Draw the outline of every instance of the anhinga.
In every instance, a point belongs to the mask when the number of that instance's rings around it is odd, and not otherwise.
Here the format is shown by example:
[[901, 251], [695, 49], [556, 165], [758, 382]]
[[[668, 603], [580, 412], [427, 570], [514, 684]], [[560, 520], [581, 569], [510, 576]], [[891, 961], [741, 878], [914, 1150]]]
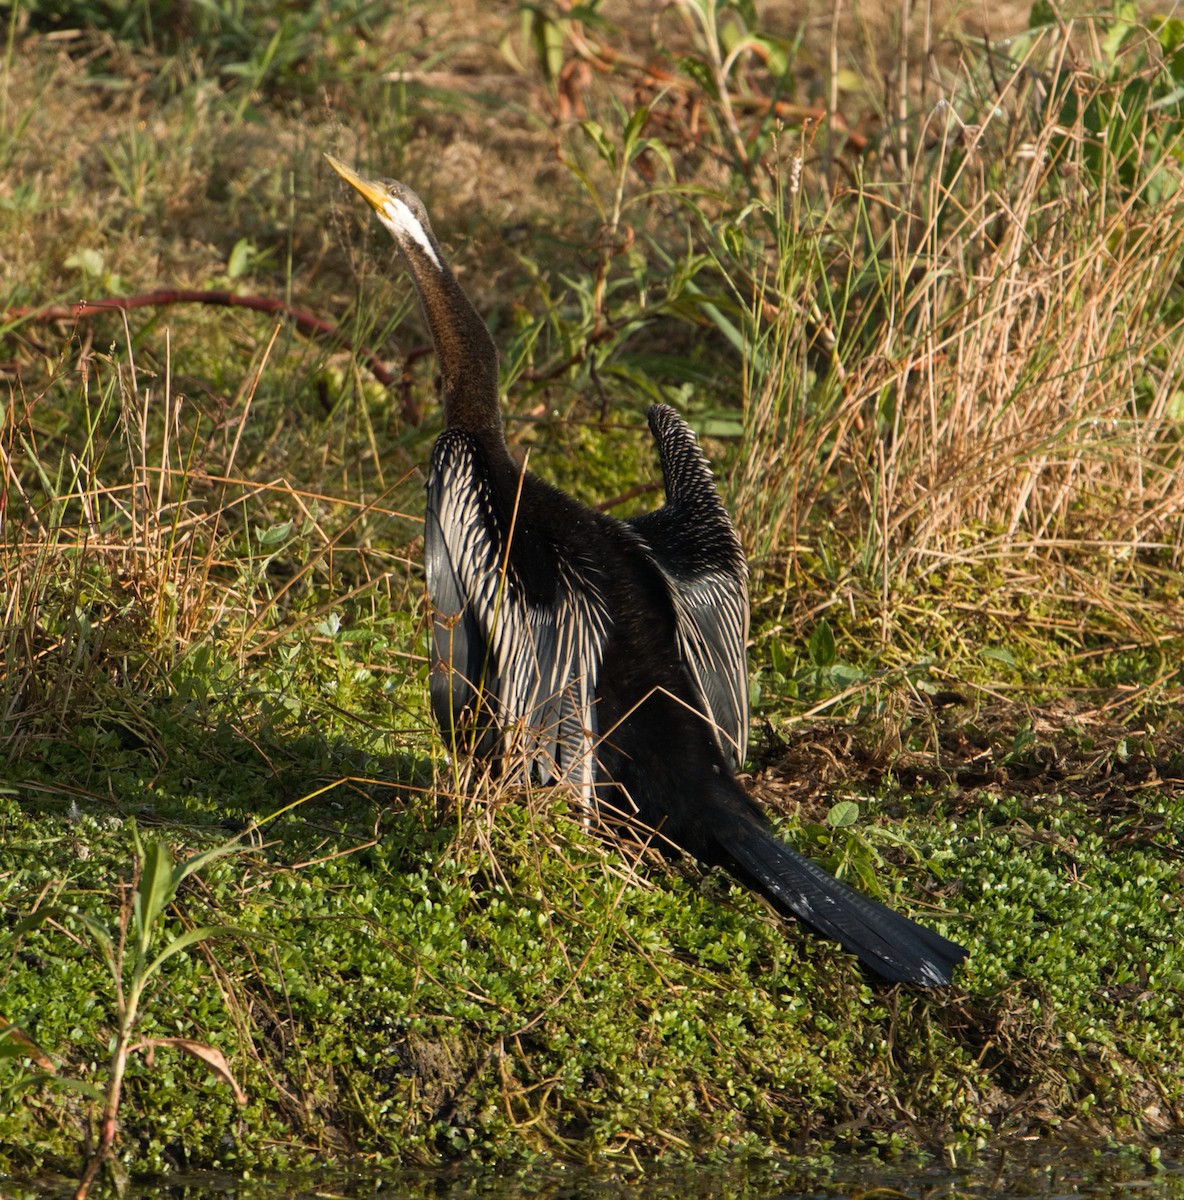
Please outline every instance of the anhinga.
[[438, 356], [445, 429], [435, 444], [426, 487], [425, 560], [433, 617], [432, 704], [446, 740], [507, 762], [513, 753], [544, 782], [564, 782], [579, 791], [588, 807], [624, 813], [707, 864], [723, 866], [812, 929], [835, 940], [886, 979], [933, 986], [947, 984], [966, 950], [843, 884], [781, 841], [733, 774], [744, 755], [748, 720], [745, 644], [748, 621], [746, 567], [741, 548], [692, 431], [669, 407], [655, 405], [648, 418], [660, 452], [667, 502], [661, 510], [624, 522], [594, 511], [517, 466], [506, 445], [499, 403], [497, 352], [490, 334], [445, 261], [421, 200], [400, 182], [366, 179], [329, 155], [332, 167], [368, 201], [395, 241], [414, 281]]

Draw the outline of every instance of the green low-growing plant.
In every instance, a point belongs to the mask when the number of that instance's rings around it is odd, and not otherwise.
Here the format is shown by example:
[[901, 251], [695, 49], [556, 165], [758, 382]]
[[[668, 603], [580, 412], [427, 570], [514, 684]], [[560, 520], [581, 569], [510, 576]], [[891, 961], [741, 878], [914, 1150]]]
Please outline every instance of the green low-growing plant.
[[[241, 851], [234, 842], [214, 847], [175, 863], [167, 843], [158, 840], [142, 841], [134, 823], [130, 824], [134, 855], [132, 877], [120, 888], [119, 915], [114, 924], [74, 904], [60, 902], [42, 905], [16, 922], [6, 940], [8, 954], [15, 953], [23, 938], [49, 924], [63, 933], [74, 926], [105, 965], [111, 983], [116, 1019], [105, 1086], [101, 1089], [83, 1080], [66, 1079], [35, 1065], [5, 1090], [11, 1095], [40, 1085], [76, 1090], [102, 1106], [96, 1128], [91, 1135], [91, 1146], [75, 1199], [84, 1200], [101, 1169], [109, 1169], [122, 1189], [126, 1185], [115, 1154], [124, 1081], [129, 1055], [141, 1052], [150, 1062], [157, 1049], [177, 1049], [197, 1059], [229, 1084], [241, 1104], [245, 1099], [221, 1051], [196, 1039], [180, 1037], [137, 1037], [138, 1026], [163, 966], [173, 957], [214, 938], [243, 935], [245, 931], [224, 925], [198, 926], [168, 938], [162, 924], [184, 881], [216, 860]], [[15, 1058], [32, 1048], [13, 1025], [0, 1030], [4, 1058]]]

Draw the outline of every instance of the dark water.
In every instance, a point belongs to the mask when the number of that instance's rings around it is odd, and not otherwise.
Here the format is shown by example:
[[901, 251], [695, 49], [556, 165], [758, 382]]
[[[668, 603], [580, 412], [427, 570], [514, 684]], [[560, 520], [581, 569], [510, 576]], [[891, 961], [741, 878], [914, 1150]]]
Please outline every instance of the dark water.
[[[1088, 1200], [1113, 1197], [1184, 1198], [1184, 1139], [1124, 1150], [1081, 1145], [1059, 1146], [1018, 1141], [961, 1161], [910, 1158], [882, 1159], [848, 1156], [708, 1166], [525, 1167], [493, 1170], [470, 1165], [444, 1170], [326, 1170], [296, 1175], [253, 1179], [208, 1173], [131, 1186], [127, 1200], [383, 1200], [468, 1200], [697, 1200], [832, 1200], [841, 1196], [862, 1200], [1043, 1197], [1052, 1200]], [[0, 1200], [45, 1200], [72, 1195], [70, 1187], [45, 1181], [17, 1185], [0, 1177]], [[92, 1200], [114, 1193], [92, 1192]]]

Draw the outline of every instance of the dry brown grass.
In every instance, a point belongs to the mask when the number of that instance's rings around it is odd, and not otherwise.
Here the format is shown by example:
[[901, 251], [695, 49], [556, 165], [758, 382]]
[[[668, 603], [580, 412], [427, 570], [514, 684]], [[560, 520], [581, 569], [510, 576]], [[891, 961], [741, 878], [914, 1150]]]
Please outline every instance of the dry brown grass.
[[[1180, 367], [1184, 328], [1176, 275], [1184, 237], [1178, 200], [1149, 199], [1144, 189], [1180, 172], [1170, 154], [1131, 188], [1097, 174], [1097, 134], [1079, 119], [1094, 97], [1113, 98], [1115, 84], [1083, 69], [1064, 70], [1069, 45], [1052, 33], [1036, 41], [1024, 63], [973, 111], [960, 104], [936, 110], [922, 127], [907, 171], [894, 175], [890, 156], [880, 181], [839, 190], [827, 206], [811, 202], [820, 190], [807, 159], [801, 194], [784, 196], [795, 228], [818, 245], [789, 264], [768, 261], [770, 287], [753, 308], [754, 342], [767, 359], [748, 373], [749, 452], [737, 486], [738, 510], [755, 514], [748, 535], [762, 553], [803, 544], [820, 503], [857, 552], [861, 569], [882, 582], [883, 600], [913, 574], [952, 564], [1047, 563], [1049, 587], [1063, 587], [1066, 559], [1097, 561], [1104, 576], [1126, 579], [1146, 555], [1178, 568], [1184, 527]], [[1179, 143], [1178, 129], [1144, 125], [1145, 141]], [[1073, 127], [1061, 123], [1070, 95], [1079, 116]], [[879, 245], [874, 273], [867, 268], [873, 242]]]

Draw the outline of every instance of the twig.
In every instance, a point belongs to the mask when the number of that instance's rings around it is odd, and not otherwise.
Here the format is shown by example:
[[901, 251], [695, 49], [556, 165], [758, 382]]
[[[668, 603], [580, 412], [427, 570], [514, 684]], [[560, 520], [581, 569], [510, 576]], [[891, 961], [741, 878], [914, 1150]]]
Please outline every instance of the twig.
[[[226, 290], [161, 289], [152, 292], [124, 297], [113, 297], [67, 305], [32, 306], [10, 309], [0, 314], [0, 323], [73, 321], [107, 312], [185, 303], [244, 308], [260, 312], [281, 314], [291, 320], [301, 333], [315, 337], [336, 339], [346, 349], [357, 354], [378, 382], [389, 388], [399, 388], [403, 418], [410, 424], [420, 424], [421, 414], [406, 386], [406, 369], [399, 375], [394, 374], [375, 353], [364, 347], [358, 347], [331, 322], [274, 297], [242, 295]], [[427, 352], [416, 347], [408, 356], [408, 363]]]

